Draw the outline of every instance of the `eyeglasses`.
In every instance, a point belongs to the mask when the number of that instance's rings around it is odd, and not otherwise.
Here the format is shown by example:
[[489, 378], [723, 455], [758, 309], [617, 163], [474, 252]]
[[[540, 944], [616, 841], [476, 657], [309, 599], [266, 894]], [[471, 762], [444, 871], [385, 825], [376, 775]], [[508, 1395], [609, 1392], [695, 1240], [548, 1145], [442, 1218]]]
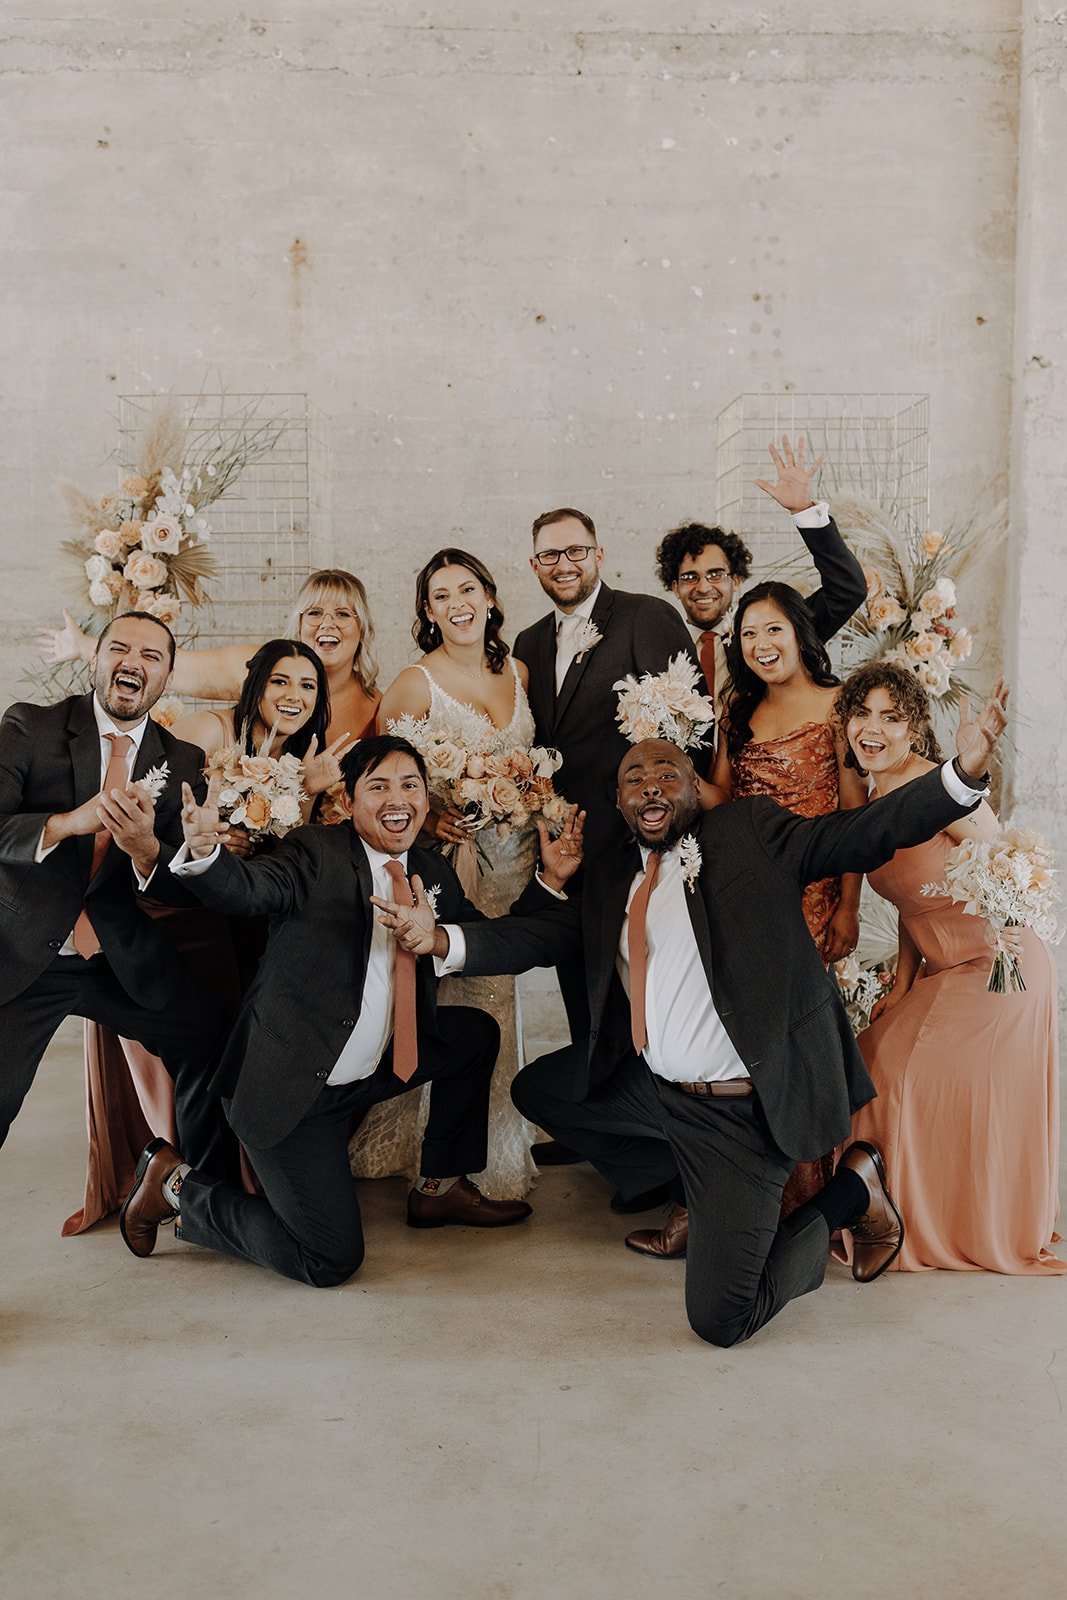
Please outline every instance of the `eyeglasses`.
[[676, 581], [680, 587], [693, 587], [705, 580], [715, 583], [720, 583], [730, 576], [729, 570], [721, 567], [710, 569], [704, 574], [692, 572], [680, 573]]
[[563, 556], [573, 563], [584, 563], [590, 551], [595, 550], [596, 546], [589, 544], [567, 546], [564, 550], [551, 549], [535, 554], [532, 559], [543, 568], [549, 568], [557, 564]]
[[315, 605], [307, 608], [300, 614], [317, 622], [328, 618], [335, 621], [339, 620], [343, 621], [352, 619], [355, 614], [350, 608], [340, 606], [335, 609]]

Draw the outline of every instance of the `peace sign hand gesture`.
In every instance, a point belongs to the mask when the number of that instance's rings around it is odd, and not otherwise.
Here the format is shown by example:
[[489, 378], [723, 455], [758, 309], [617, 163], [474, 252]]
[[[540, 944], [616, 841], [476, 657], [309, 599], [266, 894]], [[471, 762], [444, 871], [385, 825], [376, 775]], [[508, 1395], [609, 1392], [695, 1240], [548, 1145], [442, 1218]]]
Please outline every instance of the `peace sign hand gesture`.
[[789, 512], [794, 514], [812, 507], [811, 483], [826, 457], [821, 453], [809, 468], [804, 466], [805, 440], [803, 434], [798, 440], [795, 453], [787, 435], [783, 435], [781, 454], [772, 442], [769, 447], [770, 454], [778, 472], [778, 481], [774, 484], [757, 478], [755, 485], [765, 491]]
[[230, 825], [219, 820], [218, 799], [222, 784], [221, 774], [215, 772], [210, 779], [204, 805], [199, 805], [188, 782], [182, 784], [182, 808], [181, 817], [184, 839], [193, 860], [207, 859], [219, 845], [225, 845]]
[[317, 754], [318, 738], [313, 734], [302, 764], [302, 778], [304, 790], [309, 797], [313, 797], [341, 782], [343, 776], [340, 763], [343, 758], [359, 741], [345, 732], [336, 738]]

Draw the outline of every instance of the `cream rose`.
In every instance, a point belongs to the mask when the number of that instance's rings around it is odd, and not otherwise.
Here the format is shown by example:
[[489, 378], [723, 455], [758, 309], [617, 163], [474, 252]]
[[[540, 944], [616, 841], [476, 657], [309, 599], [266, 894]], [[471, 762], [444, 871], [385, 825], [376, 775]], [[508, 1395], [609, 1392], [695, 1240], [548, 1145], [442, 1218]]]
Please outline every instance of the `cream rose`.
[[164, 514], [143, 524], [141, 541], [145, 550], [174, 555], [179, 554], [183, 532], [181, 522], [174, 515]]
[[125, 546], [132, 549], [140, 545], [144, 526], [143, 522], [139, 519], [129, 519], [121, 524], [119, 531]]
[[118, 559], [124, 552], [124, 542], [120, 532], [110, 529], [102, 529], [96, 535], [94, 541], [94, 549], [100, 554], [106, 557], [111, 561]]
[[495, 812], [510, 814], [521, 807], [521, 796], [517, 785], [507, 776], [490, 777], [486, 785], [486, 791], [489, 802]]
[[273, 774], [273, 764], [269, 757], [251, 756], [246, 754], [241, 757], [240, 768], [242, 774], [255, 782], [264, 783], [269, 782]]
[[465, 752], [457, 745], [450, 742], [443, 742], [433, 746], [425, 752], [425, 762], [428, 775], [431, 779], [441, 779], [452, 781], [460, 777], [464, 770], [466, 759]]
[[110, 588], [103, 580], [89, 584], [89, 600], [93, 606], [103, 608], [110, 607], [113, 601], [113, 596]]
[[868, 601], [874, 600], [885, 593], [885, 583], [879, 570], [873, 569], [864, 569], [864, 575], [867, 586], [867, 597]]
[[130, 554], [123, 571], [124, 578], [141, 589], [154, 589], [159, 587], [167, 580], [168, 570], [166, 565], [159, 557], [142, 550], [135, 550]]
[[936, 531], [930, 531], [922, 536], [922, 547], [926, 557], [932, 559], [944, 544], [944, 535]]
[[102, 581], [112, 572], [112, 564], [106, 557], [100, 554], [95, 554], [86, 560], [84, 570], [90, 584]]
[[905, 641], [904, 650], [914, 661], [927, 662], [939, 653], [941, 646], [939, 635], [926, 631], [920, 631], [914, 636]]
[[918, 675], [920, 681], [929, 693], [935, 698], [939, 698], [947, 691], [951, 674], [951, 668], [944, 656], [936, 656], [920, 664]]
[[958, 660], [965, 660], [970, 656], [973, 645], [972, 636], [966, 628], [959, 628], [951, 637], [948, 644], [948, 650], [953, 657]]
[[876, 631], [882, 632], [906, 622], [907, 614], [894, 597], [884, 593], [868, 603], [867, 610], [868, 619]]
[[133, 500], [139, 501], [148, 493], [148, 482], [138, 474], [129, 474], [122, 479], [121, 486], [123, 493]]
[[157, 618], [168, 626], [178, 620], [181, 612], [181, 601], [178, 596], [167, 593], [162, 594], [147, 591], [148, 597], [143, 600], [138, 608]]

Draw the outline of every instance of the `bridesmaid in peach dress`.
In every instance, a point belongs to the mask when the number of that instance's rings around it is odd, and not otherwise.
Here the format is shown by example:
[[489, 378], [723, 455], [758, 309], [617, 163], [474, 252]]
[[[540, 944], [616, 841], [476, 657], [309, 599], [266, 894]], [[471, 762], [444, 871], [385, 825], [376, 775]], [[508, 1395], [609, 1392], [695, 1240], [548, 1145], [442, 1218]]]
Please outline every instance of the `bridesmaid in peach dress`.
[[[1058, 1206], [1058, 1077], [1055, 967], [1047, 945], [1030, 929], [1015, 929], [1026, 992], [998, 995], [986, 990], [993, 955], [986, 924], [943, 895], [923, 896], [922, 885], [943, 882], [946, 854], [967, 837], [989, 838], [997, 829], [996, 816], [984, 801], [975, 813], [920, 846], [899, 851], [868, 880], [899, 912], [900, 952], [895, 984], [857, 1041], [879, 1096], [854, 1117], [853, 1136], [880, 1149], [907, 1232], [893, 1270], [982, 1270], [1031, 1275], [1067, 1272], [1067, 1263], [1051, 1254]], [[887, 663], [872, 663], [851, 675], [840, 692], [837, 715], [847, 735], [851, 759], [869, 773], [880, 795], [927, 772], [940, 759], [925, 692], [909, 671]]]
[[[791, 585], [766, 581], [748, 590], [739, 603], [728, 655], [732, 685], [713, 777], [720, 798], [765, 795], [800, 816], [813, 817], [866, 802], [866, 787], [855, 771], [845, 765], [844, 742], [831, 720], [839, 684], [802, 596]], [[807, 926], [827, 965], [853, 950], [857, 941], [860, 874], [811, 883], [804, 891], [803, 906]], [[787, 1215], [820, 1191], [832, 1175], [835, 1157], [831, 1151], [817, 1161], [797, 1164], [783, 1193], [783, 1215]]]

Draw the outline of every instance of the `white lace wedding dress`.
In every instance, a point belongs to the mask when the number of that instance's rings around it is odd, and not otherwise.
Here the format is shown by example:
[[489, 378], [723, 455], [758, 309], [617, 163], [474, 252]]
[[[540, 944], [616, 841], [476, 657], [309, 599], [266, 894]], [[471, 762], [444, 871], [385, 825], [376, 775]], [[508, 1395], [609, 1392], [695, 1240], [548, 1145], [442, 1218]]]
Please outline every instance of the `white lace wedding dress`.
[[[529, 1150], [535, 1131], [511, 1103], [510, 1086], [522, 1063], [520, 1004], [516, 981], [510, 977], [453, 977], [444, 979], [438, 989], [438, 1006], [467, 1005], [489, 1012], [500, 1026], [501, 1045], [491, 1087], [488, 1138], [488, 1165], [483, 1173], [469, 1175], [490, 1199], [511, 1199], [525, 1196], [537, 1171]], [[537, 861], [537, 833], [532, 826], [503, 834], [491, 825], [478, 834], [478, 844], [485, 857], [479, 870], [477, 851], [471, 843], [459, 847], [452, 861], [470, 901], [489, 917], [504, 914], [529, 881]], [[373, 1107], [358, 1131], [350, 1148], [352, 1172], [358, 1177], [412, 1176], [417, 1172], [420, 1144], [428, 1110], [429, 1086]], [[499, 730], [485, 714], [448, 695], [423, 666], [432, 699], [425, 721], [430, 726], [443, 723], [461, 737], [468, 750], [485, 753], [530, 747], [534, 739], [534, 720], [513, 662], [509, 657], [515, 688], [514, 710], [509, 725]]]

